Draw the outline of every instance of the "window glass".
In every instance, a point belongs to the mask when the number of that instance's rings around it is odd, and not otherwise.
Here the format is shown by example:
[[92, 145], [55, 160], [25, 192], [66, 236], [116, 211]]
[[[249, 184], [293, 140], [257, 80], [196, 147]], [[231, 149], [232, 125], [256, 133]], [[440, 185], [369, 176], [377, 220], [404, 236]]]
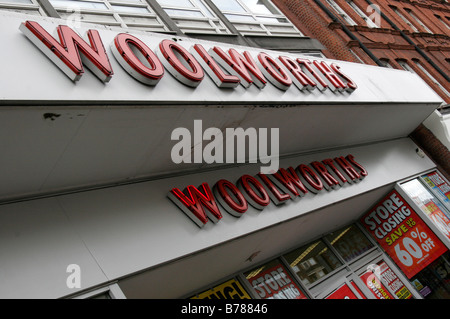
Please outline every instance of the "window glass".
[[174, 0], [156, 0], [182, 31], [188, 33], [208, 33], [227, 34], [231, 33], [222, 22], [202, 0], [184, 0], [180, 1]]
[[309, 286], [318, 280], [342, 265], [334, 253], [327, 247], [323, 241], [320, 240], [300, 248], [289, 253], [284, 256], [286, 260], [292, 269], [299, 277], [302, 282], [305, 286]]
[[[88, 23], [93, 23], [116, 26], [126, 27], [141, 30], [160, 32], [170, 31], [149, 6], [145, 0], [101, 0], [93, 1], [71, 0], [49, 0], [61, 17], [73, 19], [73, 14], [79, 15], [75, 18]], [[72, 13], [74, 9], [76, 13]]]
[[197, 11], [180, 10], [174, 9], [165, 9], [166, 13], [170, 15], [171, 16], [180, 16], [199, 17], [203, 17], [203, 15], [201, 12]]
[[226, 1], [220, 0], [212, 0], [212, 1], [216, 7], [222, 11], [237, 12], [245, 12], [245, 9], [235, 0], [230, 0]]
[[269, 15], [273, 13], [274, 12], [271, 12], [261, 0], [241, 0], [244, 4], [245, 5], [249, 8], [251, 12], [259, 14], [264, 14]]
[[244, 273], [244, 275], [257, 294], [263, 299], [305, 299], [307, 298], [281, 263], [280, 260], [276, 259], [266, 264], [260, 266], [248, 272]]
[[340, 230], [329, 234], [326, 237], [330, 243], [339, 253], [344, 260], [348, 262], [357, 257], [361, 255], [373, 247], [373, 245], [361, 231], [357, 226], [353, 225]]
[[426, 189], [426, 188], [417, 178], [408, 182], [401, 184], [401, 186], [405, 191], [409, 197], [413, 200], [420, 209], [445, 236], [450, 240], [450, 213], [439, 200], [439, 199]]
[[32, 1], [30, 0], [0, 0], [0, 2], [8, 3], [12, 3], [27, 4], [32, 4]]
[[163, 6], [183, 7], [188, 7], [192, 8], [195, 6], [188, 0], [158, 0], [158, 3]]
[[50, 0], [51, 4], [57, 7], [75, 8], [94, 9], [104, 9], [104, 10], [108, 9], [105, 4], [98, 2], [81, 1], [73, 0]]
[[217, 0], [211, 0], [218, 9], [222, 11], [226, 18], [231, 21], [239, 32], [243, 35], [266, 35], [289, 36], [300, 36], [302, 35], [278, 9], [268, 1], [254, 0], [231, 0], [227, 1]]

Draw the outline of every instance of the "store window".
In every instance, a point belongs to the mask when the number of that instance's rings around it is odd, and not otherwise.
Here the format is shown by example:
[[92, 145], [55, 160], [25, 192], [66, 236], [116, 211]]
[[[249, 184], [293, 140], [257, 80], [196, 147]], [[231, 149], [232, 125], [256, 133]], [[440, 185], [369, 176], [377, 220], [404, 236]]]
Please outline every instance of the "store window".
[[317, 241], [302, 247], [283, 256], [290, 266], [300, 279], [303, 285], [308, 287], [331, 272], [343, 265], [336, 256], [326, 245], [321, 239]]
[[219, 0], [211, 0], [214, 4], [236, 28], [242, 35], [263, 35], [286, 36], [293, 36], [295, 37], [302, 36], [302, 34], [269, 0], [229, 0], [225, 1]]
[[244, 273], [245, 278], [253, 288], [257, 295], [262, 299], [307, 299], [307, 298], [300, 288], [295, 282], [279, 259], [275, 259], [275, 260]]
[[356, 225], [351, 225], [340, 230], [329, 234], [325, 237], [336, 250], [344, 260], [345, 262], [349, 262], [356, 258], [360, 256], [375, 246], [373, 245]]
[[370, 265], [358, 276], [366, 286], [371, 295], [376, 299], [409, 299], [413, 298], [413, 295], [396, 273], [384, 260], [381, 260], [376, 263]]
[[191, 299], [213, 299], [211, 300], [220, 299], [252, 299], [248, 293], [237, 279], [233, 278], [225, 282], [198, 293], [191, 297]]
[[213, 12], [203, 0], [156, 0], [163, 9], [184, 33], [204, 33], [225, 34], [229, 34], [231, 33], [222, 22]]
[[88, 1], [80, 0], [49, 0], [62, 18], [66, 18], [73, 24], [80, 22], [85, 22], [115, 26], [119, 26], [146, 31], [159, 32], [165, 32], [169, 30], [160, 19], [153, 11], [145, 0], [92, 0]]
[[9, 11], [29, 14], [36, 15], [40, 15], [45, 16], [45, 13], [36, 1], [37, 0], [0, 0], [0, 10], [5, 11]]
[[450, 252], [447, 252], [436, 260], [426, 268], [410, 279], [411, 283], [424, 299], [450, 299]]
[[401, 184], [401, 187], [423, 213], [450, 242], [450, 185], [437, 171], [428, 173], [410, 181]]

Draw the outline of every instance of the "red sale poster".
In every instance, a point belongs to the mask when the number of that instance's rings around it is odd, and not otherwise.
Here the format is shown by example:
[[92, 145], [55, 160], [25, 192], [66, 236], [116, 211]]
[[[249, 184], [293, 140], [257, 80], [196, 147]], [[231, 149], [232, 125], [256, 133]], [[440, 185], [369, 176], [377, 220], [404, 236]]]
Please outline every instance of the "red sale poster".
[[370, 210], [366, 215], [361, 218], [361, 222], [376, 240], [379, 244], [401, 269], [409, 279], [412, 277], [445, 252], [447, 249], [439, 239], [400, 195], [397, 191], [393, 190], [381, 201]]
[[302, 293], [300, 289], [295, 283], [281, 264], [277, 265], [259, 273], [248, 280], [255, 290], [262, 299], [307, 299], [307, 297]]
[[348, 285], [344, 283], [342, 286], [341, 286], [331, 294], [326, 297], [326, 299], [358, 299], [358, 298], [352, 291]]

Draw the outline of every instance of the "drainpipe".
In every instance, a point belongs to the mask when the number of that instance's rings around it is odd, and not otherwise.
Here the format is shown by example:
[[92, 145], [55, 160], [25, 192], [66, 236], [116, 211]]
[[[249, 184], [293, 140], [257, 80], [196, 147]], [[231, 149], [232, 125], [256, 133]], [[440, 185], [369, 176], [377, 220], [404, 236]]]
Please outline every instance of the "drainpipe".
[[314, 0], [315, 3], [333, 20], [333, 22], [340, 24], [343, 30], [352, 40], [357, 41], [362, 50], [379, 66], [385, 67], [384, 66], [378, 58], [360, 41], [346, 26], [319, 0]]
[[[428, 55], [413, 42], [402, 30], [398, 28], [396, 24], [392, 21], [380, 10], [380, 14], [382, 18], [388, 22], [391, 26], [393, 28], [397, 31], [399, 31], [402, 37], [411, 45], [413, 45], [416, 51], [431, 65], [448, 81], [450, 82], [450, 78], [446, 72], [445, 72], [431, 60]], [[370, 0], [366, 0], [367, 3], [372, 6], [374, 5]]]

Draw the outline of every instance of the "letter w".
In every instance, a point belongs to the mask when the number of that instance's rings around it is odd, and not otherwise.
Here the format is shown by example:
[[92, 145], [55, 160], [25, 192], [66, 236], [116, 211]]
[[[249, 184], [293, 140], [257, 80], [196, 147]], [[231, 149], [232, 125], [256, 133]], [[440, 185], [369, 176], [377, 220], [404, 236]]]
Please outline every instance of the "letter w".
[[73, 81], [78, 81], [84, 73], [83, 64], [85, 64], [98, 78], [104, 82], [109, 82], [113, 74], [113, 71], [98, 31], [94, 30], [88, 30], [87, 34], [90, 44], [85, 41], [74, 31], [70, 27], [63, 25], [57, 27], [60, 42], [51, 36], [39, 23], [32, 21], [27, 21], [21, 24], [20, 29], [27, 37], [31, 41]]
[[182, 192], [179, 188], [174, 188], [169, 192], [168, 197], [189, 217], [200, 227], [202, 227], [208, 222], [208, 218], [216, 223], [223, 217], [214, 198], [211, 189], [207, 183], [203, 183], [201, 186], [203, 193], [198, 189], [191, 185], [187, 187], [185, 192]]

